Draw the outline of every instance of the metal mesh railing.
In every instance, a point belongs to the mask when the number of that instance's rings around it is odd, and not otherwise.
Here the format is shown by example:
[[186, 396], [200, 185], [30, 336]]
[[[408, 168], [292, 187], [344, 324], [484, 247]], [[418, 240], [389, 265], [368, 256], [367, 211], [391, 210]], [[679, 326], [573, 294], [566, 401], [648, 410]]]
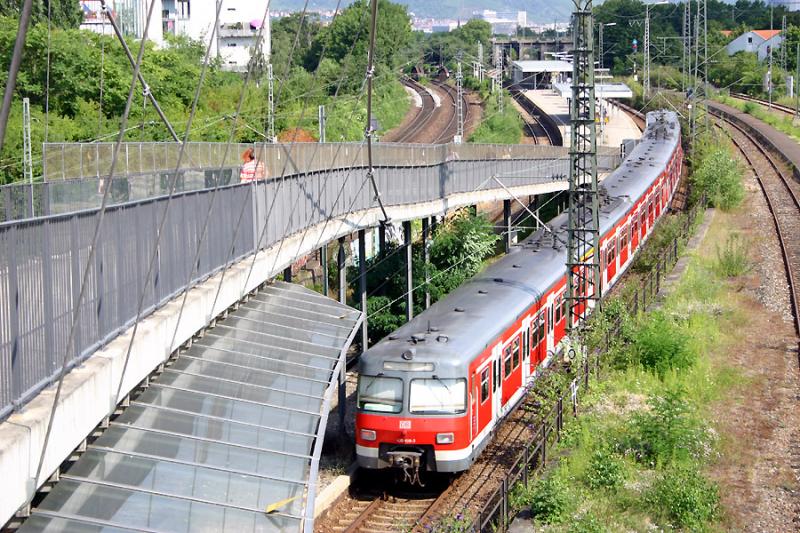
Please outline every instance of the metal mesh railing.
[[[344, 169], [298, 174], [284, 180], [267, 180], [178, 193], [170, 201], [163, 194], [163, 181], [151, 181], [140, 184], [143, 196], [160, 195], [113, 205], [106, 210], [93, 264], [88, 265], [92, 236], [100, 213], [97, 207], [0, 224], [0, 377], [0, 418], [27, 401], [56, 377], [65, 353], [75, 365], [133, 322], [140, 293], [145, 295], [144, 306], [149, 313], [187, 286], [200, 282], [230, 263], [332, 218], [378, 207], [364, 171]], [[568, 159], [536, 159], [452, 160], [434, 166], [376, 168], [375, 179], [385, 206], [411, 205], [442, 199], [461, 193], [502, 188], [490, 177], [501, 176], [508, 187], [561, 182], [568, 171]], [[88, 285], [77, 315], [76, 334], [72, 345], [67, 345], [83, 274], [88, 267]], [[169, 209], [159, 245], [156, 268], [151, 279], [146, 282], [149, 261], [158, 239], [158, 224], [169, 202]], [[211, 217], [197, 264], [191, 262], [206, 219]], [[86, 200], [78, 195], [75, 206]], [[309, 248], [323, 243], [306, 243]]]

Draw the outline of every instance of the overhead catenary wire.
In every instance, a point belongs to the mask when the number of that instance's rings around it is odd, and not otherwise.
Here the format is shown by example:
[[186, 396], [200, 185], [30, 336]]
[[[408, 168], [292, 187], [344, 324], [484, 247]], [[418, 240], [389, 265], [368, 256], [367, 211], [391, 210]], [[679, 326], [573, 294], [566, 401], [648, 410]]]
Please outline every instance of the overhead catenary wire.
[[[93, 267], [98, 248], [97, 243], [100, 236], [108, 202], [110, 187], [105, 187], [93, 234], [85, 267], [81, 281], [77, 300], [74, 304], [71, 322], [53, 401], [49, 416], [41, 451], [34, 477], [34, 484], [38, 485], [52, 431], [56, 413], [69, 363], [76, 332], [80, 318], [82, 303], [88, 285], [89, 273]], [[109, 181], [113, 176], [132, 104], [138, 79], [138, 74], [143, 60], [148, 32], [156, 0], [151, 0], [140, 46], [133, 68], [133, 73], [124, 111], [121, 119], [120, 134], [115, 144], [108, 176]]]

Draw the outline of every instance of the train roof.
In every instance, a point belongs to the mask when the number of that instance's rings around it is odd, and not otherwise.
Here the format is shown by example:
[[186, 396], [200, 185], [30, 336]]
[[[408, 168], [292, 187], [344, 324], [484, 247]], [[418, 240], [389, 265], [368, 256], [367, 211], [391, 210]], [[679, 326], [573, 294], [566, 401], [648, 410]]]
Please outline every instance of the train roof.
[[[531, 300], [537, 300], [564, 276], [566, 262], [567, 214], [563, 213], [547, 224], [551, 231], [540, 229], [513, 248], [510, 253], [464, 283], [457, 289], [368, 350], [361, 359], [361, 372], [373, 375], [383, 371], [383, 361], [402, 361], [404, 352], [418, 362], [435, 362], [438, 376], [463, 375], [463, 366], [486, 348], [515, 320], [529, 308]], [[663, 171], [680, 138], [677, 115], [673, 111], [648, 112], [646, 129], [641, 140], [621, 165], [604, 180], [601, 196], [600, 221], [602, 234], [611, 229], [642, 195]]]

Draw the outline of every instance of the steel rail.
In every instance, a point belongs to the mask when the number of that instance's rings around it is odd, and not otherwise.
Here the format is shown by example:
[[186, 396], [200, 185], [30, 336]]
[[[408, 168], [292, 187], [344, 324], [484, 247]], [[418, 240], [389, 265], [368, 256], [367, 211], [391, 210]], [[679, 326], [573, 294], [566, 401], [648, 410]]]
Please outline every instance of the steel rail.
[[[790, 185], [790, 180], [780, 168], [771, 155], [746, 129], [721, 115], [710, 110], [710, 113], [742, 134], [763, 156], [779, 180], [768, 185], [765, 179], [769, 173], [760, 173], [748, 149], [728, 131], [724, 128], [720, 128], [727, 135], [740, 151], [752, 169], [761, 190], [764, 196], [774, 223], [780, 246], [790, 291], [789, 297], [794, 317], [794, 325], [796, 333], [800, 336], [800, 316], [798, 302], [798, 285], [795, 280], [793, 268], [799, 266], [791, 259], [787, 243], [792, 235], [788, 234], [786, 226], [790, 215], [779, 212], [777, 208], [779, 199], [772, 193], [782, 194], [774, 188], [770, 191], [771, 186], [777, 185], [778, 190], [785, 190], [796, 210], [795, 217], [800, 221], [800, 201]], [[800, 364], [800, 349], [797, 356]], [[800, 255], [796, 260], [800, 263]]]
[[[756, 103], [767, 107], [771, 106], [769, 102], [752, 96], [740, 93], [730, 93], [730, 98]], [[794, 108], [772, 102], [771, 107], [783, 113], [794, 116], [796, 112]]]

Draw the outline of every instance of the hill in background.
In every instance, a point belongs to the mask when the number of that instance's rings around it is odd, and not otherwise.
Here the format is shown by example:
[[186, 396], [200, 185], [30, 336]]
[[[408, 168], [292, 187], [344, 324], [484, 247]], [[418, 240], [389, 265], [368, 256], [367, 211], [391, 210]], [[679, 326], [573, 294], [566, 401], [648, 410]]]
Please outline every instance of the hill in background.
[[[460, 18], [465, 21], [471, 16], [472, 12], [487, 9], [502, 11], [527, 11], [529, 22], [544, 23], [550, 23], [556, 20], [562, 22], [567, 21], [572, 8], [572, 0], [438, 0], [433, 2], [429, 0], [393, 0], [398, 3], [406, 5], [416, 16], [426, 18]], [[271, 7], [272, 11], [287, 10], [302, 10], [306, 0], [272, 0]], [[336, 7], [336, 0], [310, 0], [308, 4], [308, 10], [330, 10]], [[342, 0], [341, 7], [351, 4], [351, 0]]]

